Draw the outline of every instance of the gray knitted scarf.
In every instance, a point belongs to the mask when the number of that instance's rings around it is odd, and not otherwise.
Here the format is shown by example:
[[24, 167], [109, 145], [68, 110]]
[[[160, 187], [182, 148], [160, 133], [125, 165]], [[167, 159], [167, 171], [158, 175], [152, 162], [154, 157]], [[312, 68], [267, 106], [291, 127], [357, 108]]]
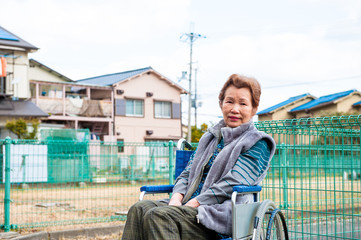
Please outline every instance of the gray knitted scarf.
[[[223, 137], [224, 143], [224, 147], [215, 159], [206, 179], [201, 192], [206, 191], [212, 184], [217, 182], [231, 170], [235, 164], [240, 154], [247, 151], [261, 139], [265, 139], [270, 147], [271, 151], [270, 160], [273, 156], [275, 151], [275, 142], [271, 137], [263, 132], [257, 130], [252, 120], [235, 128], [226, 127], [223, 120], [216, 125], [208, 130], [201, 138], [195, 155], [193, 161], [188, 180], [189, 183], [197, 182], [197, 178], [201, 177], [202, 168], [212, 155], [221, 137]], [[231, 235], [232, 231], [232, 226], [231, 201], [230, 199], [218, 204], [202, 205], [198, 207], [198, 218], [201, 223], [208, 228], [220, 233]], [[237, 203], [245, 203], [253, 201], [252, 195], [247, 194], [238, 198]], [[189, 185], [183, 201], [187, 201], [193, 192], [189, 191], [191, 186]], [[256, 181], [255, 184], [259, 184], [263, 180], [267, 173], [268, 168]]]

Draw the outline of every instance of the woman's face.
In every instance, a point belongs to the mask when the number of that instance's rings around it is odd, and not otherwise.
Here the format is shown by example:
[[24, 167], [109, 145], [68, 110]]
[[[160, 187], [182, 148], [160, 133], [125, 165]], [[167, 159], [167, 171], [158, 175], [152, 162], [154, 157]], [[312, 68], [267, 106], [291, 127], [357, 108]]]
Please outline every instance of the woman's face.
[[254, 115], [257, 109], [252, 107], [252, 102], [251, 93], [248, 88], [237, 88], [232, 85], [226, 89], [225, 94], [225, 98], [221, 104], [221, 108], [223, 115], [224, 121], [227, 126], [232, 128], [237, 127], [246, 122], [250, 121]]

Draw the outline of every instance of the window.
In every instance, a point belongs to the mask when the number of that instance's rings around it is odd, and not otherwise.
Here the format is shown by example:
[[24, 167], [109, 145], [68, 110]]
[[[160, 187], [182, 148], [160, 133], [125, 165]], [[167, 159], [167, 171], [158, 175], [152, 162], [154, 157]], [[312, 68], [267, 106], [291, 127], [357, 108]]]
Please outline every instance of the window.
[[144, 109], [143, 111], [144, 102], [143, 100], [127, 99], [126, 102], [126, 116], [136, 116], [143, 117], [144, 115]]
[[156, 101], [155, 104], [155, 118], [171, 118], [171, 102], [160, 101]]

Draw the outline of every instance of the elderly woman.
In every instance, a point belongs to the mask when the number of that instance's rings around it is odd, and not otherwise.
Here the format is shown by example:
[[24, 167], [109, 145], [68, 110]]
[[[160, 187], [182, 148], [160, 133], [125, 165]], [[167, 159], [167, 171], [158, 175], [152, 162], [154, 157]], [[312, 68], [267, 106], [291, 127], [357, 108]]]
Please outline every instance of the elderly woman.
[[[223, 120], [207, 131], [201, 138], [197, 149], [191, 158], [186, 168], [176, 180], [171, 200], [152, 201], [146, 200], [134, 204], [129, 211], [122, 239], [191, 239], [195, 240], [204, 239], [219, 239], [231, 235], [232, 228], [231, 197], [233, 186], [240, 185], [258, 185], [265, 177], [271, 160], [275, 150], [274, 140], [266, 134], [257, 130], [254, 125], [252, 119], [258, 108], [261, 92], [260, 85], [256, 79], [243, 76], [233, 73], [225, 83], [219, 94], [219, 104], [223, 114]], [[254, 202], [251, 193], [238, 198], [238, 202]]]

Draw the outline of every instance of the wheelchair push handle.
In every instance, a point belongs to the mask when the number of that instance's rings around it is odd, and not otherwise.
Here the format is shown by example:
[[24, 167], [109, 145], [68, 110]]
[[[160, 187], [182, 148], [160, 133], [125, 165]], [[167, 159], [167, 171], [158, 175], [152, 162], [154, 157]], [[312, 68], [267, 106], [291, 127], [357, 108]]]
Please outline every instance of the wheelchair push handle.
[[184, 150], [186, 149], [191, 150], [193, 148], [192, 145], [183, 138], [182, 138], [178, 140], [177, 145], [177, 149], [180, 150]]

